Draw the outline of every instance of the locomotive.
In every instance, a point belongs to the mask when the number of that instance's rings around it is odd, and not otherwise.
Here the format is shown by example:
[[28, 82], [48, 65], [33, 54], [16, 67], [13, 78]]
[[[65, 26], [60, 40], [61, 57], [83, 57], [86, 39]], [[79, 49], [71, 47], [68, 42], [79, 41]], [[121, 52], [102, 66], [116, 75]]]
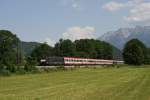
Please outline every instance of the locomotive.
[[124, 64], [124, 61], [113, 60], [109, 60], [97, 59], [81, 58], [69, 57], [49, 57], [45, 59], [41, 59], [41, 65], [50, 65], [48, 66], [53, 65], [107, 65], [120, 64]]

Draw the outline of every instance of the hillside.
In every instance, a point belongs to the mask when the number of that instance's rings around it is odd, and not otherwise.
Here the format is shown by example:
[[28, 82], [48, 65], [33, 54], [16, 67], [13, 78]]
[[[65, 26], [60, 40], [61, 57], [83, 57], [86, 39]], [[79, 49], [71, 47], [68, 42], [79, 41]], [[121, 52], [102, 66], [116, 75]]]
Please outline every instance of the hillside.
[[34, 48], [40, 45], [42, 43], [34, 42], [26, 42], [22, 41], [21, 43], [21, 47], [22, 51], [26, 54], [24, 55], [30, 55], [30, 54]]
[[104, 41], [108, 42], [113, 45], [120, 49], [121, 49], [123, 48], [125, 43], [129, 40], [135, 38], [136, 38], [140, 40], [145, 43], [149, 48], [150, 46], [150, 38], [149, 40], [150, 36], [150, 26], [143, 26], [145, 27], [139, 26], [134, 27], [136, 28], [121, 28], [116, 31], [114, 31], [108, 32], [102, 35], [99, 39]]

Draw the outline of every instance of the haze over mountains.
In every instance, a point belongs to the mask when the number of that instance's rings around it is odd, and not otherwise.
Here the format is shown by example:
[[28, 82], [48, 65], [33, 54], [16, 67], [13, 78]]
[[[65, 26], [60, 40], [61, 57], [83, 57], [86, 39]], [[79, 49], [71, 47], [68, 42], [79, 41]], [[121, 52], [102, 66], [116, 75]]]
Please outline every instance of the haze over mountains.
[[41, 43], [37, 42], [29, 42], [21, 41], [21, 42], [20, 46], [25, 55], [30, 55], [32, 51], [32, 50], [41, 45]]
[[120, 49], [123, 49], [124, 45], [127, 41], [131, 39], [136, 38], [140, 40], [144, 43], [149, 47], [150, 47], [150, 26], [137, 26], [134, 28], [121, 28], [115, 31], [108, 32], [102, 35], [99, 39], [104, 41], [108, 42], [113, 45]]

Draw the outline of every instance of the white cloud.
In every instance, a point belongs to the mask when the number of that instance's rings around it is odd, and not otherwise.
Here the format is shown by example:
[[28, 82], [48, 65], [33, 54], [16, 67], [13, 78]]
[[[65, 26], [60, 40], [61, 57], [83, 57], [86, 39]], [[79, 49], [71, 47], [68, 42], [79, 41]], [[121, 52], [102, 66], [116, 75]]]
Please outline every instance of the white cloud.
[[112, 1], [108, 3], [103, 6], [103, 9], [105, 9], [109, 11], [116, 11], [121, 9], [122, 8], [126, 7], [126, 4], [116, 2]]
[[136, 6], [132, 9], [130, 10], [129, 14], [130, 15], [126, 17], [126, 20], [129, 21], [140, 22], [145, 21], [149, 21], [150, 19], [150, 3], [142, 3]]
[[50, 38], [46, 38], [44, 42], [46, 42], [48, 45], [53, 46], [55, 45], [56, 41], [51, 40]]
[[131, 22], [145, 22], [150, 21], [150, 2], [143, 0], [130, 0], [128, 1], [123, 3], [113, 2], [114, 1], [110, 2], [109, 2], [103, 6], [103, 9], [105, 9], [112, 12], [113, 11], [122, 10], [120, 9], [126, 8], [128, 12], [127, 14], [129, 15], [123, 16], [123, 17], [126, 21]]
[[94, 37], [95, 29], [96, 28], [88, 26], [86, 27], [82, 27], [82, 28], [77, 26], [76, 27], [72, 27], [68, 29], [67, 30], [67, 31], [62, 34], [64, 39], [69, 39], [73, 41], [76, 40], [81, 39], [85, 39], [88, 38], [86, 39], [96, 38]]

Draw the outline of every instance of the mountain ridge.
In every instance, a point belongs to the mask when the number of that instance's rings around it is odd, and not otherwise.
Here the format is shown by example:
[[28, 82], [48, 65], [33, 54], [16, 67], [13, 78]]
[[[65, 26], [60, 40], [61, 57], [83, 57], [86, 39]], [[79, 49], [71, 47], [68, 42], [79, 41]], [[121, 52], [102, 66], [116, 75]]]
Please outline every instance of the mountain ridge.
[[141, 41], [146, 44], [146, 46], [150, 47], [150, 38], [149, 40], [150, 36], [150, 26], [137, 26], [133, 28], [121, 28], [115, 31], [111, 31], [103, 34], [102, 36], [97, 39], [99, 39], [103, 41], [105, 41], [111, 44], [120, 49], [123, 49], [125, 43], [131, 39], [136, 38], [140, 40]]

